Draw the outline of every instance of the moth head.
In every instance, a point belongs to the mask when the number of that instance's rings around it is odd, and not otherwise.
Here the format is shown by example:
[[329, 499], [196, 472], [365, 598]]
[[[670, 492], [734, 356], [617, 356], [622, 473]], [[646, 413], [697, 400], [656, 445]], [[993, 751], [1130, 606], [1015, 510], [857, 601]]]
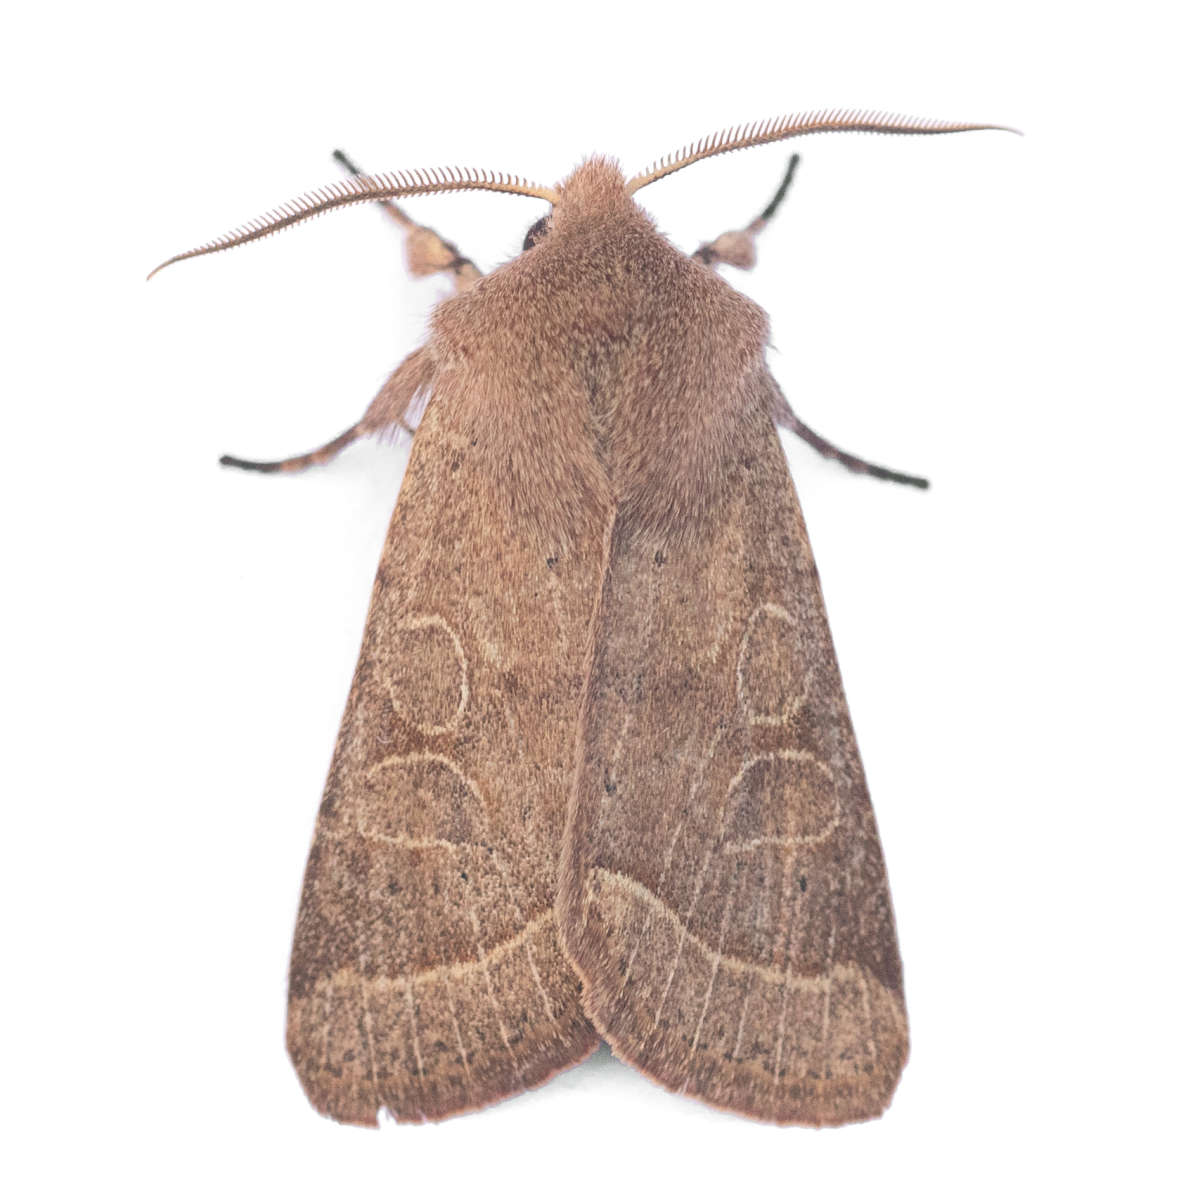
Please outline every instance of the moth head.
[[553, 209], [530, 227], [523, 247], [528, 251], [553, 232], [618, 213], [631, 213], [633, 193], [653, 182], [710, 156], [802, 135], [833, 132], [857, 132], [924, 135], [980, 130], [1008, 130], [1002, 126], [905, 117], [852, 110], [825, 110], [786, 116], [720, 131], [662, 158], [627, 181], [615, 161], [605, 158], [589, 158], [556, 189], [541, 187], [513, 175], [462, 168], [442, 168], [355, 176], [305, 194], [209, 242], [166, 260], [150, 273], [150, 277], [172, 263], [225, 250], [256, 240], [338, 208], [425, 194], [466, 190], [491, 190], [548, 200]]
[[550, 211], [532, 226], [527, 233], [523, 250], [529, 250], [551, 235], [632, 215], [634, 206], [626, 189], [626, 180], [617, 162], [610, 158], [595, 156], [587, 159], [559, 184], [556, 190], [558, 198]]

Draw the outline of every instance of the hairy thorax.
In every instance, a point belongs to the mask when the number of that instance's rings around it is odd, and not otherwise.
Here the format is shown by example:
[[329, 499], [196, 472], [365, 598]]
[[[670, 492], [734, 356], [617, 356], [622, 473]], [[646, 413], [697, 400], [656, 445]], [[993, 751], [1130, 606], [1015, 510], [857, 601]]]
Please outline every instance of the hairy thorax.
[[719, 498], [723, 465], [737, 454], [747, 408], [770, 406], [762, 359], [768, 324], [764, 312], [706, 268], [684, 256], [655, 230], [648, 216], [621, 192], [591, 192], [572, 208], [568, 186], [548, 237], [435, 311], [430, 348], [438, 368], [432, 391], [443, 420], [464, 438], [499, 506], [539, 535], [557, 542], [621, 510], [656, 536], [679, 537]]

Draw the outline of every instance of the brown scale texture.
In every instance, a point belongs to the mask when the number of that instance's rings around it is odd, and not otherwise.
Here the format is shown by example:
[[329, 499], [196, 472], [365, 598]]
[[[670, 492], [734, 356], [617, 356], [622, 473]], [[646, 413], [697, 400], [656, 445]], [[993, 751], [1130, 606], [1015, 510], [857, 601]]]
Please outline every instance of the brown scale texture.
[[312, 1103], [337, 1119], [373, 1125], [381, 1107], [403, 1120], [433, 1119], [483, 1105], [535, 1084], [588, 1054], [603, 1033], [620, 1056], [669, 1086], [763, 1119], [824, 1125], [877, 1115], [887, 1103], [908, 1050], [899, 965], [883, 863], [799, 508], [771, 420], [776, 394], [762, 362], [768, 322], [759, 308], [661, 238], [611, 162], [595, 159], [567, 178], [546, 227], [528, 251], [438, 307], [427, 344], [394, 378], [387, 411], [402, 412], [414, 388], [430, 395], [389, 533], [306, 875], [291, 968], [288, 1045]]
[[658, 547], [644, 540], [635, 522], [616, 521], [592, 638], [593, 648], [581, 726], [579, 771], [569, 819], [558, 913], [568, 951], [585, 983], [584, 1008], [618, 1055], [668, 1086], [727, 1109], [782, 1123], [836, 1124], [878, 1116], [889, 1102], [908, 1050], [899, 958], [881, 850], [843, 694], [805, 528], [770, 419], [754, 413], [757, 448], [726, 466], [720, 518], [705, 541]]
[[453, 387], [448, 385], [423, 420], [380, 565], [362, 648], [306, 872], [291, 967], [287, 1046], [316, 1108], [342, 1121], [374, 1125], [381, 1106], [401, 1120], [435, 1119], [480, 1106], [536, 1084], [591, 1053], [598, 1041], [580, 1006], [578, 981], [562, 955], [553, 916], [557, 864], [570, 782], [586, 628], [598, 580], [598, 534], [583, 531], [569, 547], [552, 547], [521, 529], [490, 520], [480, 506], [478, 444], [456, 421]]

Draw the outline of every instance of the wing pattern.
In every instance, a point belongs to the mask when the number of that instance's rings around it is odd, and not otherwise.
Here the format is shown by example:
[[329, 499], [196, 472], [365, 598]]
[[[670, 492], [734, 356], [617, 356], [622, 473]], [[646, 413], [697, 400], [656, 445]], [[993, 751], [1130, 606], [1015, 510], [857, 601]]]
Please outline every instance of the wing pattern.
[[723, 505], [710, 537], [655, 545], [628, 515], [614, 524], [593, 634], [592, 662], [582, 714], [578, 772], [564, 851], [559, 911], [568, 952], [584, 980], [584, 1008], [617, 1054], [668, 1086], [724, 1107], [782, 1123], [831, 1124], [874, 1117], [886, 1107], [907, 1055], [907, 1028], [893, 918], [881, 849], [835, 659], [813, 559], [792, 483], [770, 417], [755, 412], [755, 447], [728, 466]]
[[423, 420], [383, 553], [360, 656], [317, 825], [303, 888], [290, 971], [288, 1046], [306, 1091], [317, 1109], [343, 1121], [373, 1125], [382, 1107], [401, 1120], [434, 1119], [483, 1105], [538, 1083], [591, 1052], [597, 1038], [580, 1007], [578, 981], [563, 956], [553, 916], [556, 870], [571, 777], [585, 634], [597, 587], [599, 548], [584, 541], [549, 557], [532, 537], [480, 521], [472, 441], [442, 416], [455, 407], [433, 402]]

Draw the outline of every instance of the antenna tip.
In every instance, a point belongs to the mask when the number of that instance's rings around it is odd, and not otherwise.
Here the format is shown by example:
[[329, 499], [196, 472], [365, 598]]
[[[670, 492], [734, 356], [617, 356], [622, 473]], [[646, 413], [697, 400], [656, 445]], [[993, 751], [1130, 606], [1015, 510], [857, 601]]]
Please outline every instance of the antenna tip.
[[166, 268], [176, 263], [193, 256], [191, 252], [180, 254], [171, 257], [157, 265], [146, 277], [147, 282], [160, 272]]

